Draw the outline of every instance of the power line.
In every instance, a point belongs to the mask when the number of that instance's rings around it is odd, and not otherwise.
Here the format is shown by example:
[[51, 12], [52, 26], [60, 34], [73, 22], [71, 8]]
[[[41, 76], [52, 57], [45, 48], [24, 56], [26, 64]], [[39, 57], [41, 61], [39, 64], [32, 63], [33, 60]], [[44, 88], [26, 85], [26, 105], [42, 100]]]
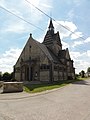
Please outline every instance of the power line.
[[[0, 8], [15, 16], [25, 22], [41, 30], [41, 31], [45, 31], [43, 29], [31, 23], [23, 18], [19, 16], [7, 9], [1, 6], [0, 7]], [[70, 30], [70, 29], [59, 23], [53, 18], [51, 19], [61, 26], [69, 31], [73, 34], [82, 39], [85, 40], [85, 38], [78, 36], [80, 35], [74, 34], [76, 33]], [[27, 2], [37, 9], [38, 10], [48, 17], [51, 18], [50, 16], [37, 7], [31, 3], [29, 1], [25, 0]]]
[[0, 7], [0, 8], [4, 10], [13, 15], [25, 22], [37, 28], [42, 31], [45, 31], [43, 29], [31, 23], [23, 18], [19, 16], [7, 9], [1, 6]]
[[41, 12], [45, 15], [50, 18], [50, 16], [37, 7], [27, 0], [24, 0], [33, 6], [35, 8]]
[[58, 22], [53, 18], [44, 12], [39, 8], [32, 4], [30, 1], [26, 0], [25, 1], [30, 4], [39, 11], [45, 15], [50, 18], [52, 18], [53, 22], [54, 21], [61, 26], [69, 31], [73, 34], [82, 39], [85, 40], [85, 38], [78, 36], [80, 35], [74, 34], [76, 33], [72, 31], [68, 28]]

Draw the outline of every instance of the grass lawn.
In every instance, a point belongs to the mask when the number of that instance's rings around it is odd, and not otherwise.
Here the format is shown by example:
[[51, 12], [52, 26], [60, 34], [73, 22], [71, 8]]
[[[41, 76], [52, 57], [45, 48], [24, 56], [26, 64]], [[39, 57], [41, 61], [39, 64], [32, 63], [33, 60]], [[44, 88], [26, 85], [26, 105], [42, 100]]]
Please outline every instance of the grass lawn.
[[77, 81], [88, 79], [89, 78], [79, 78], [75, 80], [73, 80], [59, 81], [60, 82], [49, 83], [35, 84], [30, 84], [24, 85], [24, 91], [28, 92], [29, 93], [35, 93], [44, 91], [53, 89], [62, 87], [71, 83]]

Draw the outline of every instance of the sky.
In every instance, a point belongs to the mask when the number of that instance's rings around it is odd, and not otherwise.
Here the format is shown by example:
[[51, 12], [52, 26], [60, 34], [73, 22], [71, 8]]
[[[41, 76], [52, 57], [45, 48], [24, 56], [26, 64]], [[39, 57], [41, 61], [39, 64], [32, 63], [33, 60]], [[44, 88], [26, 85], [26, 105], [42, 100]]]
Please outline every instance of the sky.
[[[31, 32], [33, 37], [33, 38], [40, 42], [42, 42], [47, 30], [50, 19], [49, 17], [37, 10], [37, 9], [27, 2], [28, 1], [44, 12], [55, 20], [53, 23], [55, 28], [55, 32], [59, 30], [61, 40], [63, 47], [64, 50], [68, 47], [70, 53], [71, 59], [75, 60], [74, 61], [74, 65], [76, 73], [79, 73], [82, 69], [86, 72], [88, 67], [90, 67], [90, 0], [26, 0], [0, 0], [0, 71], [5, 72], [9, 72], [9, 73], [13, 71], [13, 67], [15, 64], [20, 54], [30, 35]], [[10, 11], [21, 18], [27, 21], [28, 21], [28, 23], [22, 20], [2, 9], [2, 7]], [[30, 23], [31, 23], [37, 27], [32, 26]], [[72, 34], [73, 31], [76, 34]], [[69, 29], [70, 31], [66, 30]], [[80, 38], [83, 37], [83, 39]], [[61, 26], [63, 25], [64, 27]]]

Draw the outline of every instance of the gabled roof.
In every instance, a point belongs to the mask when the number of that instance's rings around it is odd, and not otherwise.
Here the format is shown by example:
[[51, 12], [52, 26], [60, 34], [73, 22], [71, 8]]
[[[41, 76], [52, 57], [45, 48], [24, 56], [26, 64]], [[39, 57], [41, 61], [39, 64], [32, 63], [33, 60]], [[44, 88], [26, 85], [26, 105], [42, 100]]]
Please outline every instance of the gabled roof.
[[66, 58], [66, 50], [63, 50], [59, 51], [59, 58], [64, 59]]
[[69, 53], [69, 51], [67, 47], [66, 50], [60, 50], [59, 53], [59, 58], [64, 59], [71, 60]]
[[36, 44], [46, 56], [49, 60], [56, 63], [56, 62], [59, 63], [61, 62], [57, 59], [57, 57], [46, 47], [47, 46], [37, 41], [30, 36], [30, 37], [27, 42], [21, 53], [21, 54], [18, 59], [16, 63], [16, 66], [19, 61], [20, 63], [19, 59], [20, 60], [21, 57], [22, 59], [22, 55], [25, 49], [25, 48], [29, 42], [30, 41], [32, 40], [34, 44]]
[[53, 39], [51, 34], [50, 31], [47, 31], [47, 32], [44, 38], [43, 44], [48, 45], [53, 43]]
[[56, 40], [58, 44], [61, 45], [61, 41], [60, 37], [59, 32], [58, 32], [54, 34], [53, 39], [55, 42]]
[[48, 51], [52, 57], [54, 62], [56, 63], [60, 63], [60, 61], [56, 55], [51, 51], [52, 50], [48, 48]]
[[61, 60], [48, 48], [43, 44], [38, 42], [39, 41], [35, 41], [38, 46], [43, 52], [47, 57], [49, 60], [55, 63], [57, 63], [61, 65], [65, 65], [61, 62], [63, 61], [59, 61]]
[[34, 41], [43, 52], [48, 58], [50, 61], [53, 61], [53, 59], [49, 52], [47, 48], [44, 44], [37, 42], [39, 41]]

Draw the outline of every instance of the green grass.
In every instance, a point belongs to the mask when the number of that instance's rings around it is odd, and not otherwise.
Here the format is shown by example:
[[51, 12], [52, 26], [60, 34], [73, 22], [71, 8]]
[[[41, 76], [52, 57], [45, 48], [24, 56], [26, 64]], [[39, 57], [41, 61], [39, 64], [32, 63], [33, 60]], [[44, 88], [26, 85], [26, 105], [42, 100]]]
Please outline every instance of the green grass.
[[62, 87], [71, 83], [76, 82], [74, 81], [79, 81], [87, 79], [88, 78], [79, 78], [75, 80], [73, 80], [59, 81], [60, 82], [49, 83], [35, 84], [30, 84], [24, 85], [24, 91], [28, 92], [29, 93], [35, 93], [44, 91], [53, 89]]
[[24, 88], [25, 91], [31, 93], [35, 93], [44, 91], [49, 90], [56, 88], [58, 88], [62, 86], [65, 86], [65, 84], [60, 84], [62, 85], [56, 84], [39, 84], [35, 85], [37, 84], [31, 85], [27, 84], [29, 85], [25, 85]]
[[78, 80], [83, 80], [90, 79], [90, 77], [85, 77], [83, 78], [79, 77]]

